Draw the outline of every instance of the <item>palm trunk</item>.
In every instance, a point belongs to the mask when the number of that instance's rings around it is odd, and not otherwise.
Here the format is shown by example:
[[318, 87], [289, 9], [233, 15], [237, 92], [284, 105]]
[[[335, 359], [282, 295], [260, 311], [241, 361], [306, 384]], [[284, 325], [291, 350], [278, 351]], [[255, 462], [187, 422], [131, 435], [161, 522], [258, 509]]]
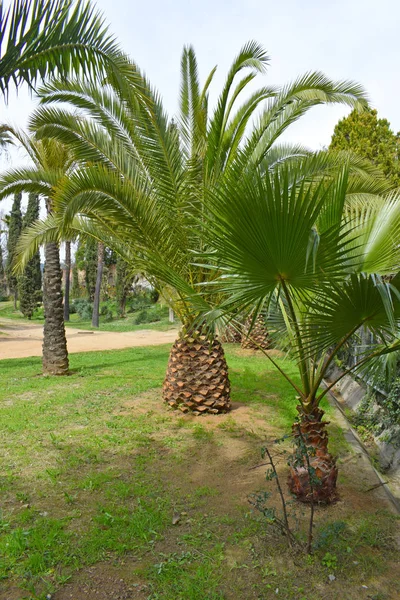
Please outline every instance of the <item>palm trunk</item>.
[[98, 250], [97, 273], [95, 291], [94, 298], [92, 320], [92, 327], [99, 327], [99, 319], [100, 299], [102, 278], [103, 274], [104, 260], [104, 244], [99, 242], [98, 245]]
[[[326, 430], [327, 422], [322, 420], [324, 413], [321, 409], [317, 408], [310, 414], [306, 414], [298, 407], [300, 414], [299, 423], [295, 423], [292, 429], [296, 444], [295, 455], [290, 470], [288, 485], [290, 490], [300, 501], [309, 502], [313, 500], [319, 503], [328, 504], [337, 499], [336, 484], [338, 471], [335, 460], [328, 451], [328, 434]], [[308, 467], [305, 451], [307, 451], [309, 463]]]
[[68, 374], [69, 364], [63, 314], [62, 283], [62, 279], [58, 246], [55, 242], [51, 242], [45, 245], [45, 267], [43, 283], [44, 316], [45, 316], [42, 360], [43, 364], [43, 373], [46, 375], [63, 375]]
[[250, 316], [247, 320], [244, 326], [244, 330], [241, 343], [242, 348], [247, 349], [252, 349], [256, 350], [261, 348], [264, 349], [268, 349], [270, 346], [268, 335], [264, 319], [262, 315], [258, 315], [254, 324], [250, 332], [249, 331], [252, 322], [252, 318]]
[[182, 332], [171, 349], [168, 365], [163, 387], [163, 399], [173, 408], [178, 408], [184, 412], [192, 411], [196, 415], [208, 413], [214, 414], [227, 412], [231, 409], [230, 398], [230, 384], [228, 376], [228, 369], [222, 346], [216, 338], [210, 339], [198, 331], [188, 333]]
[[14, 310], [17, 310], [18, 292], [18, 290], [17, 283], [14, 292]]
[[228, 323], [220, 334], [219, 336], [221, 343], [231, 343], [240, 344], [242, 340], [242, 333], [236, 328], [231, 324]]
[[64, 302], [64, 321], [70, 321], [70, 310], [69, 306], [70, 294], [70, 285], [71, 263], [71, 241], [66, 241], [65, 244], [65, 267], [66, 265], [65, 274], [65, 279]]

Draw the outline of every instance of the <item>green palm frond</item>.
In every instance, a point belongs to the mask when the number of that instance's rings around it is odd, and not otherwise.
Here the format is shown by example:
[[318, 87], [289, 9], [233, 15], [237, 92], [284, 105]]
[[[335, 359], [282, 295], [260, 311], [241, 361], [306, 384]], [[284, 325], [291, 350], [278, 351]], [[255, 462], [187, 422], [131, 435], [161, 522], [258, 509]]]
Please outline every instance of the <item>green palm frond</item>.
[[250, 160], [256, 165], [260, 164], [268, 151], [278, 138], [289, 126], [295, 122], [311, 108], [320, 104], [340, 103], [361, 110], [367, 106], [367, 97], [362, 87], [352, 82], [335, 82], [329, 79], [323, 74], [319, 72], [307, 73], [281, 89], [271, 98], [259, 119], [259, 122], [249, 139], [244, 150], [244, 160]]
[[14, 0], [8, 9], [4, 9], [4, 2], [0, 3], [0, 46], [2, 50], [0, 60], [0, 90], [7, 97], [11, 82], [17, 89], [23, 81], [31, 88], [35, 88], [38, 78], [42, 80], [48, 76], [61, 75], [65, 77], [73, 73], [78, 74], [84, 73], [89, 76], [99, 75], [105, 70], [115, 74], [123, 67], [124, 59], [114, 39], [108, 32], [103, 19], [90, 2], [67, 0]]

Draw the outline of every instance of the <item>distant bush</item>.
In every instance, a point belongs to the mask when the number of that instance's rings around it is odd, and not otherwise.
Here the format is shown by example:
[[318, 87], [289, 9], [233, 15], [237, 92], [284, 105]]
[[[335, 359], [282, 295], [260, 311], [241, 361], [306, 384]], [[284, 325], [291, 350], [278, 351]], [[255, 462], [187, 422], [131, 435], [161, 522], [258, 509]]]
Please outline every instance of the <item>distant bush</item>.
[[152, 306], [158, 301], [159, 295], [156, 290], [151, 290], [139, 288], [128, 298], [126, 308], [126, 312], [131, 313], [141, 310], [145, 309]]
[[168, 316], [168, 307], [162, 307], [159, 305], [152, 306], [152, 307], [142, 310], [138, 312], [134, 319], [134, 323], [137, 324], [150, 323], [157, 322], [164, 318]]
[[79, 298], [72, 301], [70, 308], [70, 313], [73, 314], [77, 313], [82, 320], [91, 320], [93, 311], [93, 305], [87, 299]]

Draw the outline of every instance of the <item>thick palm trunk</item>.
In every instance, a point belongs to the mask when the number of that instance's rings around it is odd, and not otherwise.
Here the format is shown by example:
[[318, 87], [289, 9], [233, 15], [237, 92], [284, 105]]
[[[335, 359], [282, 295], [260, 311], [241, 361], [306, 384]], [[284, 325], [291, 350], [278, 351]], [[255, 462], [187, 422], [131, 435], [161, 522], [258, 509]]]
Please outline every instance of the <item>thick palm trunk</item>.
[[65, 244], [65, 278], [64, 301], [64, 321], [70, 321], [70, 310], [69, 306], [70, 294], [70, 285], [71, 263], [71, 241], [67, 241]]
[[[292, 429], [296, 442], [295, 456], [291, 466], [288, 484], [291, 492], [300, 500], [304, 502], [315, 502], [327, 504], [337, 499], [336, 484], [338, 471], [335, 460], [328, 451], [328, 434], [326, 430], [327, 422], [322, 420], [324, 412], [317, 408], [310, 414], [300, 413], [299, 423], [295, 423]], [[307, 459], [305, 450], [307, 450], [308, 458], [308, 464]]]
[[98, 247], [97, 273], [93, 307], [92, 322], [92, 327], [99, 327], [99, 321], [100, 299], [102, 278], [103, 274], [104, 262], [104, 244], [99, 242]]
[[258, 315], [254, 324], [250, 332], [249, 331], [252, 321], [251, 317], [245, 322], [242, 338], [241, 344], [242, 348], [247, 349], [268, 349], [270, 346], [267, 329], [266, 328], [264, 319], [262, 315]]
[[222, 346], [217, 339], [209, 339], [198, 331], [189, 334], [181, 333], [171, 349], [167, 371], [163, 387], [163, 399], [173, 408], [178, 408], [184, 412], [192, 411], [196, 415], [208, 413], [214, 414], [227, 412], [231, 409], [230, 398], [230, 384], [228, 376], [228, 369]]
[[46, 375], [64, 375], [68, 373], [69, 364], [65, 331], [63, 313], [62, 280], [58, 246], [55, 242], [51, 242], [45, 245], [45, 268], [43, 282], [43, 289], [44, 311], [45, 316], [42, 360], [43, 364], [43, 373]]

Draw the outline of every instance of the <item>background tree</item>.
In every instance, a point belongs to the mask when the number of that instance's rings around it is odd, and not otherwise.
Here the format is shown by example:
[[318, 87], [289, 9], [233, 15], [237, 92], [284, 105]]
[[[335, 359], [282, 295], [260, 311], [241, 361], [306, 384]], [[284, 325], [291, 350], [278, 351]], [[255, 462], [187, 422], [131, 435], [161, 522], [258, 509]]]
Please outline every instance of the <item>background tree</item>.
[[14, 198], [10, 215], [8, 229], [7, 252], [7, 258], [6, 269], [7, 281], [10, 291], [14, 298], [14, 308], [17, 309], [18, 291], [18, 276], [14, 274], [13, 270], [14, 266], [14, 261], [16, 253], [17, 245], [22, 229], [22, 213], [21, 209], [22, 193], [18, 191], [18, 192], [14, 194]]
[[[74, 157], [70, 150], [56, 140], [45, 139], [41, 140], [10, 128], [10, 130], [27, 152], [33, 164], [31, 168], [10, 170], [3, 177], [0, 184], [0, 199], [8, 196], [12, 193], [19, 194], [23, 191], [34, 193], [44, 198], [48, 215], [52, 215], [53, 207], [53, 197], [55, 189], [62, 179], [70, 170], [74, 163]], [[42, 355], [43, 373], [49, 375], [63, 375], [68, 373], [69, 363], [63, 315], [62, 280], [59, 252], [59, 244], [57, 238], [44, 243], [45, 266], [43, 280], [43, 300], [44, 310], [43, 351]], [[21, 236], [20, 245], [24, 245], [24, 238], [35, 225], [27, 227]], [[40, 248], [36, 247], [34, 253]]]
[[64, 299], [64, 321], [70, 321], [70, 289], [71, 267], [71, 241], [65, 241], [65, 266], [64, 270], [65, 276]]
[[93, 302], [95, 297], [98, 262], [98, 245], [95, 239], [88, 237], [84, 240], [82, 248], [84, 249], [83, 262], [82, 266], [85, 272], [85, 280], [87, 295], [90, 302]]
[[2, 240], [2, 233], [0, 228], [0, 301], [6, 298], [7, 294], [7, 286], [4, 261], [3, 255]]
[[[30, 319], [37, 307], [38, 303], [41, 299], [42, 293], [42, 279], [40, 263], [40, 253], [38, 250], [27, 264], [23, 272], [19, 277], [19, 286], [20, 310], [24, 315]], [[29, 194], [27, 209], [22, 221], [22, 231], [27, 227], [31, 226], [39, 217], [39, 195], [32, 193]]]
[[400, 187], [400, 133], [394, 134], [387, 119], [379, 119], [376, 109], [369, 109], [362, 112], [353, 110], [349, 116], [341, 119], [335, 127], [330, 146], [330, 150], [349, 150], [369, 160], [376, 165], [381, 168], [393, 187]]
[[127, 300], [131, 291], [135, 276], [132, 271], [132, 266], [127, 263], [124, 259], [119, 256], [118, 255], [116, 263], [116, 292], [117, 308], [118, 312], [121, 316], [125, 315]]
[[96, 277], [94, 299], [93, 303], [92, 324], [93, 327], [99, 327], [99, 322], [101, 289], [103, 276], [104, 262], [105, 248], [103, 242], [98, 242], [97, 247], [97, 260]]

